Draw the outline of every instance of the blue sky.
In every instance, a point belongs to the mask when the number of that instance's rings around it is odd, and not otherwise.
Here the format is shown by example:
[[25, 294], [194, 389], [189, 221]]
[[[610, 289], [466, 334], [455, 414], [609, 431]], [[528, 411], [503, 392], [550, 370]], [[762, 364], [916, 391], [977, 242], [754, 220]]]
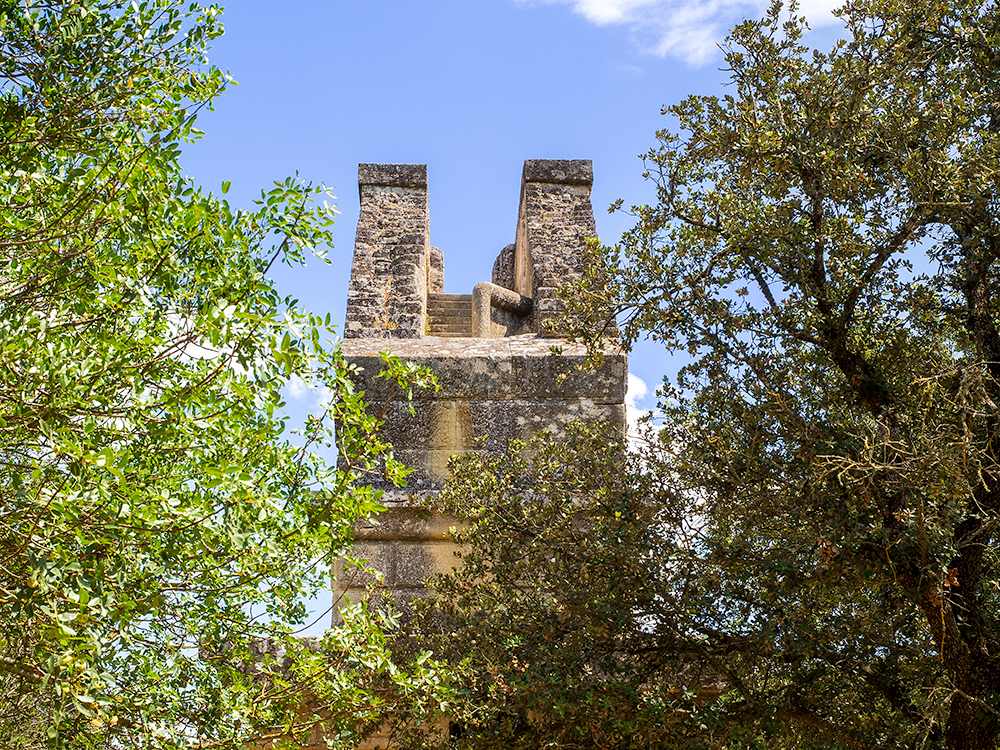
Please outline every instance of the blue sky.
[[[240, 82], [198, 120], [205, 138], [185, 148], [183, 163], [187, 174], [211, 190], [231, 180], [230, 202], [249, 209], [262, 188], [293, 173], [333, 188], [339, 212], [329, 266], [314, 260], [304, 269], [279, 269], [275, 278], [282, 293], [297, 296], [305, 307], [343, 321], [358, 210], [357, 171], [358, 162], [427, 163], [429, 176], [431, 242], [445, 252], [445, 292], [469, 294], [476, 283], [489, 279], [495, 254], [514, 239], [522, 164], [525, 158], [584, 158], [594, 160], [593, 202], [599, 236], [612, 245], [631, 224], [628, 215], [608, 215], [607, 206], [620, 197], [628, 206], [654, 200], [653, 185], [643, 180], [640, 155], [656, 144], [655, 131], [671, 125], [660, 109], [691, 94], [721, 94], [726, 78], [718, 45], [735, 22], [764, 13], [764, 3], [727, 0], [295, 0], [280, 5], [262, 0], [231, 0], [223, 15], [227, 34], [216, 42], [209, 59]], [[642, 409], [656, 406], [653, 393], [672, 364], [656, 344], [639, 344], [630, 357], [630, 371], [649, 386], [647, 395], [634, 401]], [[824, 0], [812, 0], [803, 6], [814, 27], [833, 28]], [[305, 408], [316, 394], [300, 394]]]
[[[620, 197], [629, 205], [653, 200], [652, 185], [642, 179], [640, 155], [655, 144], [655, 130], [672, 125], [659, 110], [689, 94], [721, 93], [725, 80], [717, 44], [741, 17], [762, 15], [763, 4], [736, 0], [383, 0], [297, 0], [279, 5], [261, 0], [231, 0], [223, 15], [226, 32], [210, 52], [210, 60], [239, 81], [198, 123], [206, 137], [184, 150], [185, 172], [209, 189], [231, 180], [230, 200], [248, 208], [261, 189], [293, 173], [334, 188], [340, 214], [329, 266], [313, 261], [307, 269], [278, 270], [279, 289], [300, 299], [305, 306], [342, 322], [358, 211], [357, 166], [359, 162], [428, 163], [432, 243], [445, 251], [445, 291], [464, 294], [489, 276], [495, 254], [514, 238], [521, 169], [525, 158], [588, 158], [594, 161], [593, 201], [600, 238], [611, 245], [630, 224], [628, 215], [607, 213], [607, 206]], [[631, 370], [654, 389], [669, 365], [655, 346], [640, 346], [631, 358]], [[814, 25], [831, 19], [820, 5], [805, 7]]]

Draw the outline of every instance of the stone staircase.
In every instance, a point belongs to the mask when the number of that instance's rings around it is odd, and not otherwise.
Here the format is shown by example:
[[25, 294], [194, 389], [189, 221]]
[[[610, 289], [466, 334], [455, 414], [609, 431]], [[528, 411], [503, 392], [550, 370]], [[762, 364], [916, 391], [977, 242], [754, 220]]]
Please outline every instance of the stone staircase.
[[429, 294], [427, 311], [428, 317], [427, 335], [439, 337], [472, 337], [472, 294]]

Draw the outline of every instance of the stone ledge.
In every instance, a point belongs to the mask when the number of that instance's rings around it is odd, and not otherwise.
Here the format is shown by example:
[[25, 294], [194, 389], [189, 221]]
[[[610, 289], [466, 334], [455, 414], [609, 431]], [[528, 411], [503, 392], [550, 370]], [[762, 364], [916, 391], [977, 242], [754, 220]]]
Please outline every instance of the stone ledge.
[[362, 186], [371, 185], [393, 187], [406, 187], [427, 188], [427, 164], [379, 164], [361, 163], [358, 168], [359, 190]]
[[522, 179], [525, 183], [532, 182], [585, 185], [590, 186], [593, 182], [593, 169], [592, 160], [554, 160], [530, 159], [525, 161]]
[[[624, 403], [627, 360], [625, 353], [613, 344], [606, 349], [604, 366], [592, 371], [574, 369], [585, 360], [586, 348], [581, 344], [527, 334], [496, 339], [476, 338], [455, 338], [369, 339], [353, 338], [343, 341], [342, 352], [348, 361], [360, 367], [362, 371], [352, 376], [357, 387], [365, 391], [370, 403], [382, 403], [388, 398], [399, 399], [399, 393], [391, 393], [388, 382], [374, 377], [382, 367], [379, 352], [386, 350], [403, 359], [428, 367], [438, 379], [439, 390], [417, 389], [414, 393], [414, 400], [472, 399], [477, 400], [517, 399], [521, 400], [586, 398], [601, 403]], [[554, 345], [562, 353], [553, 355], [551, 349]], [[566, 379], [558, 383], [558, 377], [564, 374]]]
[[399, 541], [403, 540], [442, 541], [450, 539], [450, 528], [456, 524], [453, 520], [435, 512], [427, 510], [420, 506], [406, 505], [399, 503], [391, 506], [374, 517], [357, 521], [353, 527], [356, 540], [371, 541]]

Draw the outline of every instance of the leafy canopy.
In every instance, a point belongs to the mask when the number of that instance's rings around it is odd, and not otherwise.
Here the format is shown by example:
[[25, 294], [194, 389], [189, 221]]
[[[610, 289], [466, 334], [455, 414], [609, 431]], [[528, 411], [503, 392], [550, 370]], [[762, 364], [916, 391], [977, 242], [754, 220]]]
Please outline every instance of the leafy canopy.
[[[356, 484], [357, 477], [382, 465], [386, 447], [373, 437], [375, 424], [351, 384], [326, 320], [305, 313], [280, 297], [265, 274], [275, 261], [296, 264], [329, 243], [333, 209], [314, 202], [326, 192], [294, 177], [274, 184], [253, 212], [239, 211], [181, 175], [180, 145], [197, 137], [195, 115], [223, 92], [230, 78], [204, 60], [207, 45], [222, 33], [219, 7], [160, 0], [126, 3], [103, 0], [6, 1], [0, 5], [0, 609], [0, 747], [236, 747], [261, 736], [294, 744], [323, 716], [329, 736], [346, 739], [362, 722], [376, 717], [387, 689], [427, 692], [428, 663], [416, 677], [389, 664], [378, 618], [359, 606], [346, 609], [346, 625], [320, 645], [292, 637], [305, 620], [304, 599], [328, 587], [331, 558], [343, 552], [353, 520], [378, 510], [378, 495]], [[296, 445], [288, 437], [281, 389], [295, 376], [332, 394], [322, 416], [310, 417]], [[338, 419], [342, 471], [326, 465], [314, 449], [332, 441], [331, 419]]]

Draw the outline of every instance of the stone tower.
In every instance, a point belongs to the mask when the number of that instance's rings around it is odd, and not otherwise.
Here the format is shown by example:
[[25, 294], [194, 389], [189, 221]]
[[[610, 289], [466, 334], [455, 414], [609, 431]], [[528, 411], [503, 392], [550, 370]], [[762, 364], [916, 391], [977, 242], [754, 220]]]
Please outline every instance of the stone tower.
[[[443, 294], [443, 255], [430, 244], [426, 165], [359, 165], [360, 212], [348, 299], [344, 348], [345, 357], [359, 368], [356, 383], [371, 404], [386, 405], [382, 435], [393, 444], [397, 458], [414, 469], [404, 489], [388, 488], [383, 501], [390, 508], [373, 523], [356, 528], [355, 553], [384, 574], [384, 583], [403, 610], [414, 596], [420, 596], [426, 576], [451, 569], [457, 563], [447, 533], [449, 520], [417, 511], [413, 496], [436, 491], [447, 477], [448, 458], [472, 451], [505, 452], [510, 439], [529, 439], [541, 429], [559, 435], [571, 420], [590, 420], [624, 429], [627, 360], [621, 351], [609, 351], [600, 370], [576, 370], [584, 357], [583, 347], [558, 338], [545, 324], [561, 312], [557, 288], [583, 273], [585, 240], [596, 235], [590, 199], [593, 166], [589, 160], [527, 160], [524, 165], [515, 241], [502, 249], [493, 266], [492, 282], [479, 283], [470, 295]], [[386, 351], [430, 368], [438, 379], [440, 390], [415, 392], [415, 413], [411, 415], [404, 395], [392, 392], [385, 381], [375, 378], [381, 368], [380, 352]], [[359, 597], [370, 580], [356, 570], [340, 569], [335, 579], [336, 593]]]

